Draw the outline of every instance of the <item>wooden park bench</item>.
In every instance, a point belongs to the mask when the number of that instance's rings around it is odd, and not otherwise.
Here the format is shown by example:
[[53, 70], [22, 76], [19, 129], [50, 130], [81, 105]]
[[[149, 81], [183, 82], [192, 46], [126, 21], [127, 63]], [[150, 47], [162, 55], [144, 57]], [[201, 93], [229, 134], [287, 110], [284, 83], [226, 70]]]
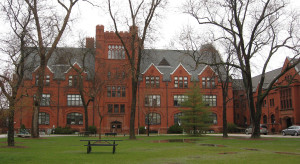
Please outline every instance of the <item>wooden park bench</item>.
[[[114, 142], [119, 141], [123, 141], [121, 140], [79, 140], [82, 141], [88, 141], [88, 144], [83, 146], [87, 146], [87, 154], [89, 154], [91, 152], [92, 148], [92, 146], [113, 146], [113, 154], [114, 154], [116, 150], [116, 146], [119, 145]], [[92, 142], [94, 143], [91, 143]]]
[[114, 138], [117, 134], [118, 133], [114, 133], [110, 132], [111, 133], [105, 133], [105, 136], [114, 136]]

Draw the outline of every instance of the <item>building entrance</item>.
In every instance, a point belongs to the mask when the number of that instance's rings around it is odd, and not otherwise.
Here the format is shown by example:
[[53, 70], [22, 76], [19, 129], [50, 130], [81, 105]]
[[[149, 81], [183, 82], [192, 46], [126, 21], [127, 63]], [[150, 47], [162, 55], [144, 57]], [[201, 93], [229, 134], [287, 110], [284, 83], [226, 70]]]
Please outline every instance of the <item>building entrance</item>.
[[113, 121], [112, 123], [111, 121], [111, 127], [110, 131], [116, 133], [121, 133], [122, 131], [122, 122], [117, 121]]

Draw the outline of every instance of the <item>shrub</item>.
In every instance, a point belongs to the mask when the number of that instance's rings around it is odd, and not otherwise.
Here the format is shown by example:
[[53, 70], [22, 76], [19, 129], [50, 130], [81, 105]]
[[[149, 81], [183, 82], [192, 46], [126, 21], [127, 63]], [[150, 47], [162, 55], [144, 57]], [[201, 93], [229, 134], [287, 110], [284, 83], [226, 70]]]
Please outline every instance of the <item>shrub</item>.
[[237, 126], [233, 123], [228, 123], [227, 128], [228, 132], [231, 133], [238, 132]]
[[145, 127], [139, 127], [139, 134], [146, 134], [146, 130]]
[[73, 132], [73, 131], [70, 127], [66, 126], [67, 127], [59, 127], [55, 128], [54, 133], [57, 134], [72, 134]]
[[89, 126], [88, 129], [88, 131], [92, 133], [92, 134], [96, 134], [97, 133], [97, 129], [96, 126]]
[[169, 127], [168, 132], [168, 133], [173, 134], [178, 134], [183, 132], [183, 128], [177, 124], [172, 125], [174, 126]]

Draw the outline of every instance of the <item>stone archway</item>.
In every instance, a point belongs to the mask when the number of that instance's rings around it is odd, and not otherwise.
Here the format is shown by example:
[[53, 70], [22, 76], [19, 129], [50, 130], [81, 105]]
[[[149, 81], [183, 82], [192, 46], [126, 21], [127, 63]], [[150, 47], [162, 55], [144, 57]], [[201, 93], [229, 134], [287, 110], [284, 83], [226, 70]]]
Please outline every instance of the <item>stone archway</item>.
[[111, 121], [110, 132], [118, 133], [121, 133], [122, 131], [122, 122], [117, 121], [113, 121], [112, 123]]

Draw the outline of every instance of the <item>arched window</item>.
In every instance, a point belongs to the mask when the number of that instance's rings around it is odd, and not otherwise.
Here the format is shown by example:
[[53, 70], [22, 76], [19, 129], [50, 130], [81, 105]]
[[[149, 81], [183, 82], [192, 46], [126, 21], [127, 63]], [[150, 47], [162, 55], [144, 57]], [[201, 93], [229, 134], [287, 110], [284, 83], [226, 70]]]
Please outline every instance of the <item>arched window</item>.
[[41, 125], [49, 125], [49, 114], [44, 112], [40, 112], [38, 118], [38, 123]]
[[148, 125], [148, 121], [150, 125], [157, 125], [161, 124], [161, 118], [160, 114], [156, 113], [148, 113], [150, 114], [146, 115], [145, 120], [145, 124]]
[[83, 115], [80, 113], [71, 113], [67, 114], [67, 124], [70, 125], [82, 125], [83, 123]]
[[267, 116], [265, 114], [263, 117], [263, 123], [266, 124], [267, 124]]
[[271, 116], [271, 123], [274, 124], [275, 124], [275, 117], [273, 113]]
[[182, 112], [174, 114], [174, 124], [181, 124], [180, 116], [181, 117], [182, 116]]

